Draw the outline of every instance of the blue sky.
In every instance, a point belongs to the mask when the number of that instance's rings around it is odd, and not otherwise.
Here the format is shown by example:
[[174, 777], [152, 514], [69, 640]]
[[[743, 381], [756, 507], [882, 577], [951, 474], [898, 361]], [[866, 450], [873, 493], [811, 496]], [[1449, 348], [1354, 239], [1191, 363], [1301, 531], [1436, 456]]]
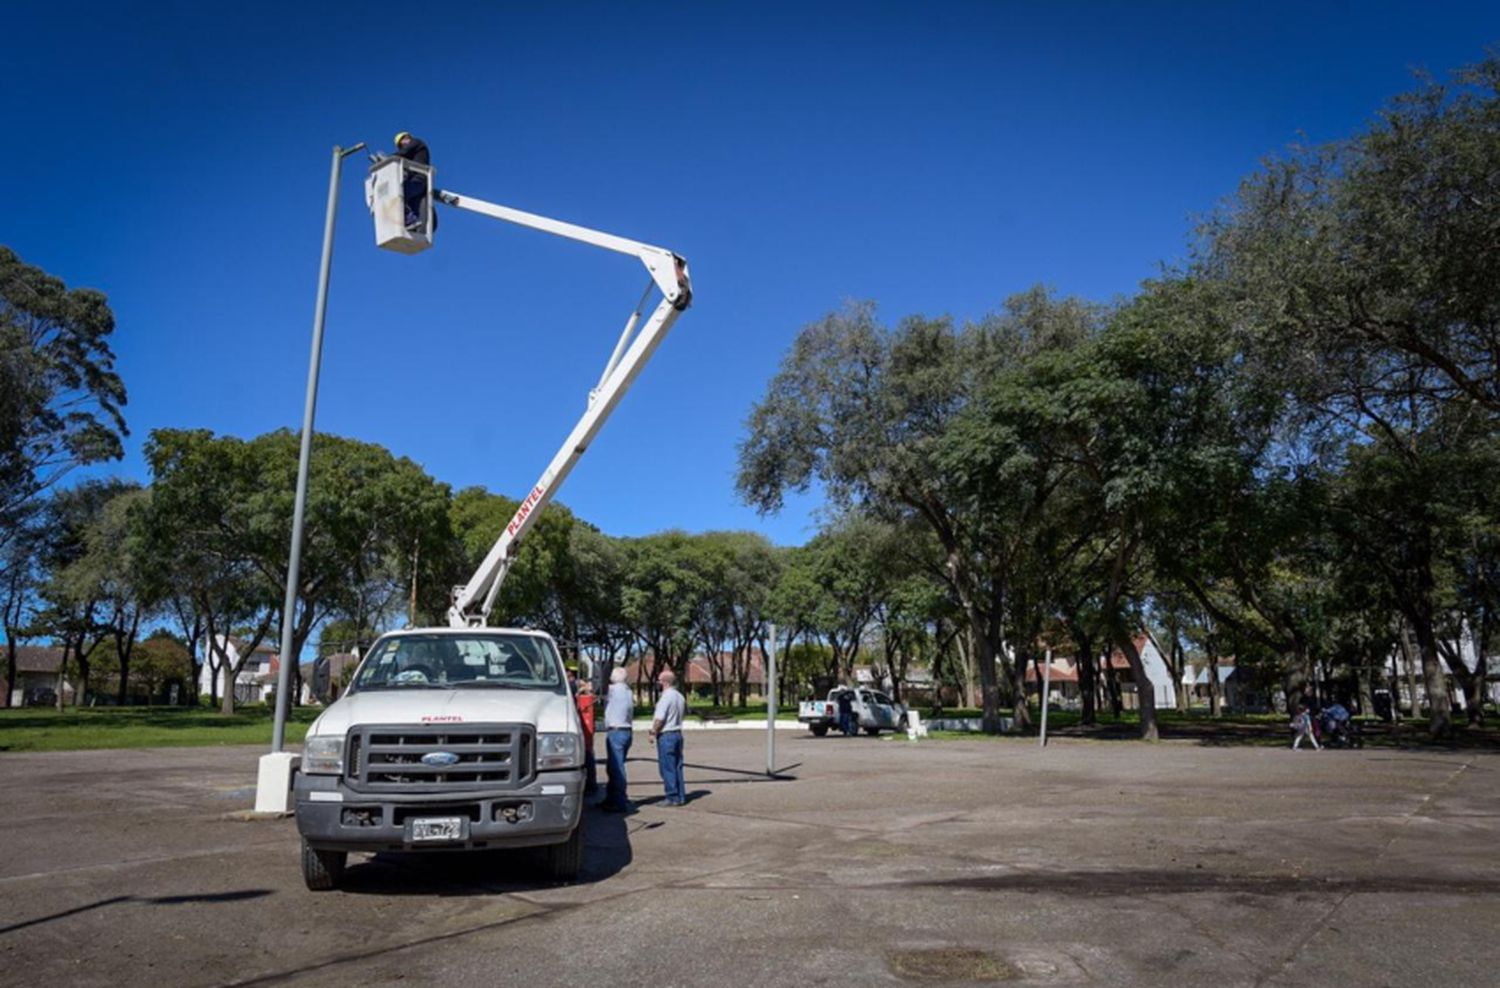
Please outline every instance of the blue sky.
[[[1015, 4], [997, 3], [821, 4], [32, 3], [8, 4], [6, 73], [0, 96], [8, 149], [0, 241], [70, 284], [106, 290], [119, 322], [113, 345], [130, 394], [128, 458], [111, 471], [146, 479], [140, 448], [153, 427], [203, 427], [244, 437], [300, 422], [330, 148], [411, 130], [430, 142], [441, 187], [663, 245], [690, 258], [697, 298], [561, 492], [560, 500], [611, 534], [751, 527], [786, 545], [813, 533], [815, 498], [796, 499], [782, 515], [762, 520], [734, 497], [735, 450], [746, 415], [801, 326], [852, 299], [874, 299], [889, 320], [914, 312], [975, 318], [1036, 282], [1099, 301], [1124, 295], [1182, 252], [1189, 228], [1264, 157], [1297, 140], [1330, 140], [1355, 131], [1420, 68], [1446, 74], [1500, 39], [1500, 4]], [[361, 191], [363, 156], [345, 165], [317, 428], [382, 444], [449, 483], [523, 495], [573, 424], [645, 279], [634, 261], [448, 209], [434, 250], [412, 258], [376, 250]]]

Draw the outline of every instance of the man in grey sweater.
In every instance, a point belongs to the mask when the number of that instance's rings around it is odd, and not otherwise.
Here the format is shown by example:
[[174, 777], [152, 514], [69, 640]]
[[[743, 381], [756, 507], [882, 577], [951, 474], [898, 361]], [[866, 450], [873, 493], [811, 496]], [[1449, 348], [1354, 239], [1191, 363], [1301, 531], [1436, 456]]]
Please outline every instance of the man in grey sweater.
[[626, 812], [631, 808], [627, 795], [626, 762], [633, 738], [632, 726], [634, 709], [634, 701], [630, 688], [626, 685], [627, 673], [624, 668], [615, 668], [611, 674], [611, 684], [607, 694], [605, 711], [607, 788], [605, 797], [599, 807], [605, 811]]

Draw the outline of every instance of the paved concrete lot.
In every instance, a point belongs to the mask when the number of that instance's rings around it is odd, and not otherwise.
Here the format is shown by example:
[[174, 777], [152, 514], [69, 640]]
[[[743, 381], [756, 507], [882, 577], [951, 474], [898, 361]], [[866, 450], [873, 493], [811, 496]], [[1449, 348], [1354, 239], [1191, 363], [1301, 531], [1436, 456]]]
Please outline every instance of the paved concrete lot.
[[1500, 980], [1500, 758], [1492, 753], [1376, 750], [1318, 753], [1186, 743], [1059, 742], [1041, 753], [1030, 742], [777, 738], [787, 781], [764, 781], [764, 736], [742, 731], [687, 735], [689, 806], [677, 810], [650, 804], [661, 792], [653, 761], [631, 762], [638, 812], [628, 817], [589, 814], [585, 878], [574, 886], [553, 886], [533, 876], [523, 855], [353, 858], [343, 891], [316, 895], [303, 890], [291, 821], [236, 821], [230, 813], [249, 806], [258, 750], [238, 748], [61, 753], [0, 756], [0, 983], [7, 985], [650, 985], [884, 985], [1006, 982], [1025, 985], [1494, 985]]

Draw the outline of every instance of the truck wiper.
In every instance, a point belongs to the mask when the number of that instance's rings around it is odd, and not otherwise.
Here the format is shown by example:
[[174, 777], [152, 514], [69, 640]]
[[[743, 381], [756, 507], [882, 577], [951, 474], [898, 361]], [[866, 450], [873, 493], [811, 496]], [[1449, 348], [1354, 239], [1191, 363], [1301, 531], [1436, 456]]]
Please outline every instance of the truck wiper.
[[451, 684], [447, 685], [427, 682], [389, 682], [359, 687], [359, 691], [406, 689], [449, 689], [453, 688]]
[[495, 680], [469, 680], [451, 684], [455, 688], [473, 687], [478, 688], [497, 688], [523, 690], [550, 690], [554, 687], [538, 684], [525, 684]]

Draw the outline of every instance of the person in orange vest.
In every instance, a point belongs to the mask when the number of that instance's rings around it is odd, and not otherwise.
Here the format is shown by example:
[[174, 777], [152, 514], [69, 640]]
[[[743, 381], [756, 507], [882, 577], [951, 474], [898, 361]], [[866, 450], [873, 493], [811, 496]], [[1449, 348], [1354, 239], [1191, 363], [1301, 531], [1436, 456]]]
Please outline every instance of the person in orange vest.
[[596, 764], [594, 749], [595, 721], [595, 700], [591, 686], [587, 681], [579, 679], [575, 695], [575, 699], [583, 731], [585, 766], [584, 793], [590, 795], [597, 791]]

